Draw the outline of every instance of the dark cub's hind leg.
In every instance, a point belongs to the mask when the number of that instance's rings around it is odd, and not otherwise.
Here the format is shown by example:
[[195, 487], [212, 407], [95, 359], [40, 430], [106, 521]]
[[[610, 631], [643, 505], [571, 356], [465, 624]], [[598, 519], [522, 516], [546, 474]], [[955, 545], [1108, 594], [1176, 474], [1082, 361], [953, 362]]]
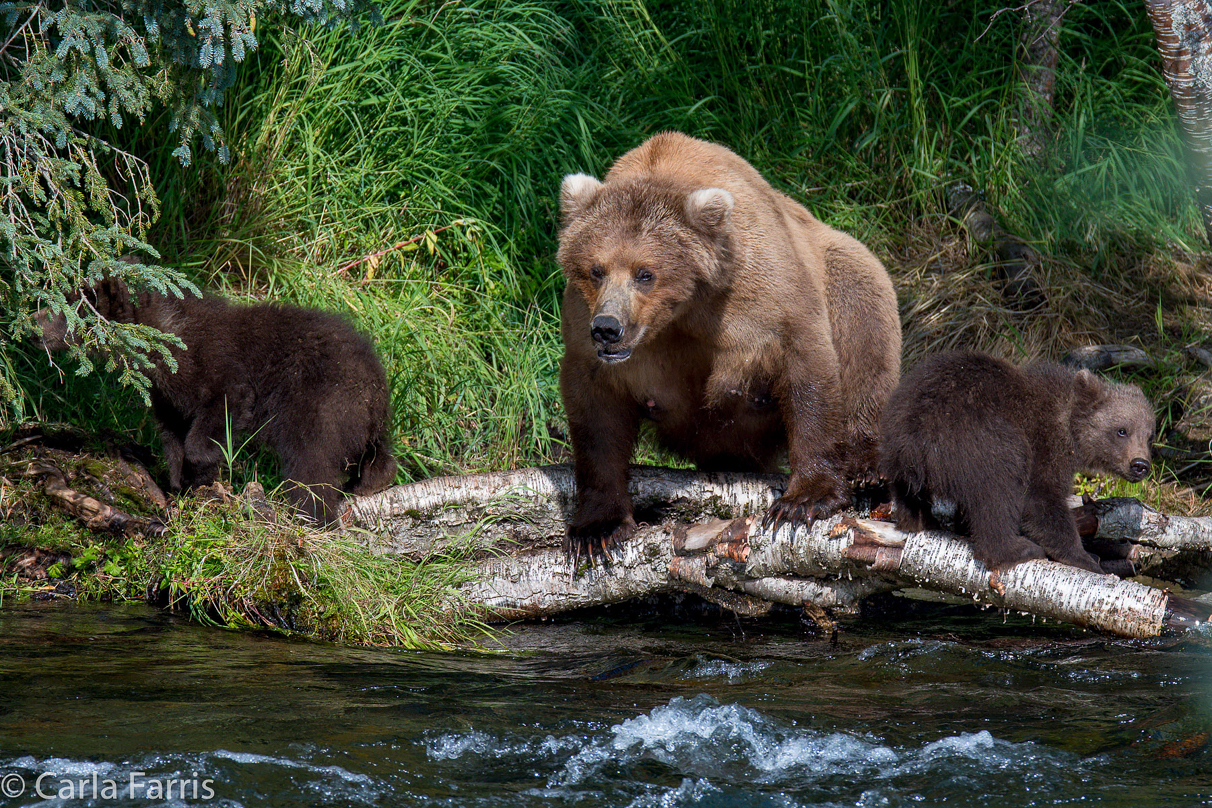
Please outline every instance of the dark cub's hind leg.
[[288, 498], [298, 511], [313, 520], [317, 525], [326, 526], [336, 522], [344, 495], [341, 488], [343, 459], [326, 450], [328, 445], [326, 441], [318, 439], [307, 447], [281, 448], [280, 452], [282, 461], [282, 473]]
[[933, 521], [931, 515], [931, 499], [927, 493], [911, 490], [909, 486], [902, 481], [897, 481], [891, 484], [891, 489], [893, 504], [893, 514], [897, 528], [903, 532], [920, 532], [933, 526]]

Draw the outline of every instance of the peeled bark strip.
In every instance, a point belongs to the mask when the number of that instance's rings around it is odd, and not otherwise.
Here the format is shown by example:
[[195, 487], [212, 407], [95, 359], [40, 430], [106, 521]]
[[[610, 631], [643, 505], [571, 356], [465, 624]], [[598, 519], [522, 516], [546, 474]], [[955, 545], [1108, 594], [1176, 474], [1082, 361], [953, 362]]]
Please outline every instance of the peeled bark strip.
[[1206, 0], [1146, 0], [1145, 4], [1155, 33], [1165, 79], [1169, 87], [1190, 154], [1197, 202], [1205, 225], [1205, 237], [1212, 244], [1212, 12]]

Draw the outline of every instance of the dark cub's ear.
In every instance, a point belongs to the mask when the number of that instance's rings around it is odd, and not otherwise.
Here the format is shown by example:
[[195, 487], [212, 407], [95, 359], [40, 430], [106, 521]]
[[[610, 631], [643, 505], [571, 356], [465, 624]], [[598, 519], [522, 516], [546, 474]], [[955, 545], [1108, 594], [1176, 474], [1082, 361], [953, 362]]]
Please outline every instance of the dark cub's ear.
[[603, 183], [591, 176], [579, 173], [566, 175], [561, 183], [560, 200], [563, 224], [568, 224], [590, 201], [597, 192], [603, 187]]
[[728, 224], [734, 203], [733, 195], [722, 188], [705, 188], [694, 191], [687, 196], [685, 203], [685, 214], [691, 225], [714, 236], [719, 236]]
[[135, 306], [130, 294], [128, 286], [120, 279], [106, 277], [92, 288], [94, 305], [99, 313], [108, 320], [116, 322], [131, 323], [135, 321]]

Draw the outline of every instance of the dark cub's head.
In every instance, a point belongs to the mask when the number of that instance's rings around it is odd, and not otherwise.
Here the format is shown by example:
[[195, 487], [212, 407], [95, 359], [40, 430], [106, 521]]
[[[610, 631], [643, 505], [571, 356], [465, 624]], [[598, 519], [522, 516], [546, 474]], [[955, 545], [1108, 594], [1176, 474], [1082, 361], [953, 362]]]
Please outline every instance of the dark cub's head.
[[644, 180], [622, 180], [603, 183], [586, 174], [566, 175], [560, 188], [563, 223], [557, 257], [569, 284], [583, 297], [590, 315], [588, 331], [603, 362], [612, 363], [626, 361], [637, 347], [666, 327], [702, 289], [721, 282], [729, 241], [733, 196], [721, 188], [681, 189]]
[[1080, 370], [1075, 377], [1076, 396], [1071, 422], [1078, 458], [1079, 468], [1090, 473], [1113, 473], [1133, 482], [1141, 481], [1150, 471], [1151, 449], [1155, 432], [1155, 413], [1142, 392], [1135, 386], [1106, 381], [1095, 376], [1087, 370]]
[[[131, 323], [135, 321], [135, 306], [126, 283], [118, 279], [106, 278], [91, 286], [67, 296], [67, 302], [83, 315], [85, 308], [92, 308], [102, 317], [110, 321]], [[49, 350], [63, 350], [77, 342], [75, 335], [69, 332], [65, 313], [56, 313], [48, 309], [40, 309], [35, 317], [40, 330], [40, 343]]]

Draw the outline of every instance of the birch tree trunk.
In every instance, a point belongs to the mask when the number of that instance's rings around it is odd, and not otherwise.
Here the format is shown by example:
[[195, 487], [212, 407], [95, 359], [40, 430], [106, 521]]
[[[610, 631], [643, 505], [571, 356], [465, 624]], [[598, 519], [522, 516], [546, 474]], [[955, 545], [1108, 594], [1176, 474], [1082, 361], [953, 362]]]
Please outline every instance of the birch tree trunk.
[[1049, 139], [1054, 108], [1054, 93], [1059, 53], [1058, 48], [1061, 20], [1073, 0], [1034, 0], [1021, 7], [1022, 23], [1019, 38], [1019, 70], [1022, 93], [1017, 124], [1021, 147], [1028, 156], [1037, 157], [1043, 152]]
[[1155, 33], [1165, 79], [1169, 87], [1189, 151], [1196, 198], [1205, 226], [1205, 237], [1212, 245], [1212, 10], [1206, 0], [1146, 0], [1145, 4]]

